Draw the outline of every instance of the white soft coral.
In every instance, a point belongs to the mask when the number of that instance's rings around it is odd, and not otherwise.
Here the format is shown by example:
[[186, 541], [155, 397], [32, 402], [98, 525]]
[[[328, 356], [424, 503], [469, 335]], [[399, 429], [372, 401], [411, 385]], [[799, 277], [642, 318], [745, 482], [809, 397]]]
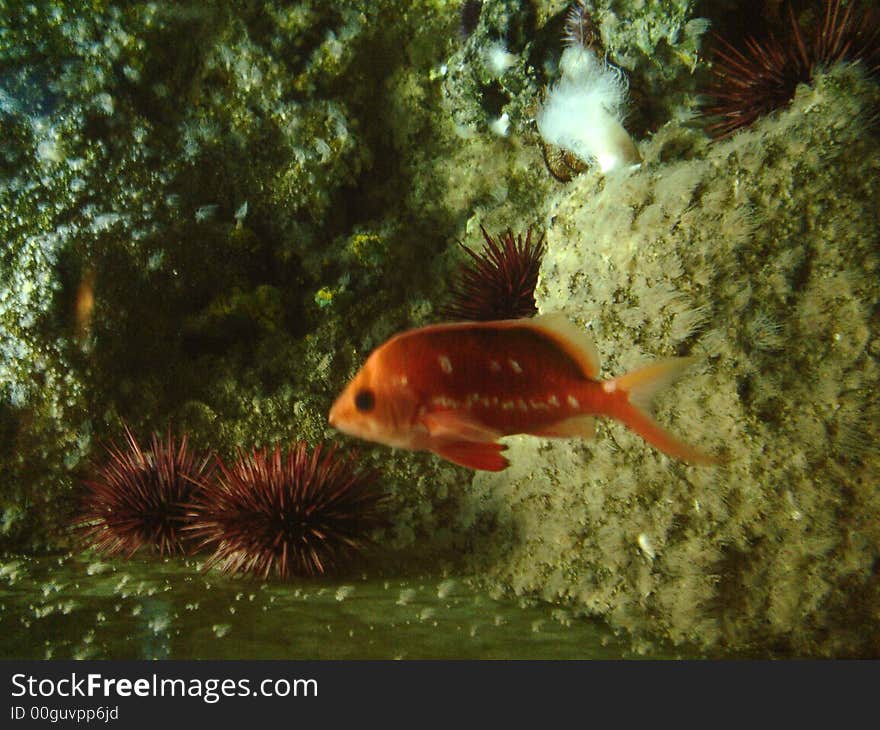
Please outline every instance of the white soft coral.
[[603, 174], [617, 167], [637, 165], [642, 161], [637, 148], [622, 125], [628, 86], [623, 72], [599, 59], [592, 51], [579, 45], [573, 45], [564, 51], [561, 60], [562, 78], [550, 90], [537, 118], [538, 129], [546, 142], [572, 153], [585, 162], [597, 164]]

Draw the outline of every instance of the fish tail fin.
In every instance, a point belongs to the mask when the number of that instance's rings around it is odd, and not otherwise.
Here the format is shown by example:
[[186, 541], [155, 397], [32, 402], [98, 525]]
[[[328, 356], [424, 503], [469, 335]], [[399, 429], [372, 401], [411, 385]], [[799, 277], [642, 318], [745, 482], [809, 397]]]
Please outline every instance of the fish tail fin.
[[694, 362], [696, 358], [674, 358], [657, 362], [608, 381], [605, 386], [606, 392], [623, 391], [627, 396], [626, 401], [619, 401], [611, 414], [641, 436], [649, 443], [668, 455], [690, 463], [708, 465], [719, 463], [723, 460], [689, 445], [663, 428], [650, 414], [651, 401], [658, 392], [674, 382]]

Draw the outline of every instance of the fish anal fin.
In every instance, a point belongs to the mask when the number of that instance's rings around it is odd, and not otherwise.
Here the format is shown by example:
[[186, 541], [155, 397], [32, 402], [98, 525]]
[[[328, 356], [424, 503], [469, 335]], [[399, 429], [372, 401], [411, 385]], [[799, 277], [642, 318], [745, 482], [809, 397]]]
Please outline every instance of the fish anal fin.
[[686, 443], [665, 429], [652, 418], [648, 413], [634, 405], [630, 405], [628, 411], [620, 419], [630, 428], [650, 444], [666, 454], [691, 464], [706, 465], [716, 465], [725, 462], [722, 458], [707, 453]]
[[453, 410], [442, 410], [426, 413], [420, 417], [431, 438], [441, 441], [461, 441], [483, 443], [496, 441], [503, 434], [482, 424], [465, 413]]
[[553, 339], [572, 359], [576, 361], [584, 375], [592, 379], [596, 379], [600, 369], [600, 360], [597, 348], [588, 332], [572, 323], [563, 312], [550, 312], [535, 317], [527, 323]]
[[438, 443], [431, 447], [431, 451], [453, 463], [472, 469], [497, 472], [506, 468], [510, 462], [499, 453], [506, 449], [506, 445], [498, 443], [480, 443], [469, 441], [447, 441]]
[[531, 435], [549, 438], [572, 438], [577, 437], [589, 440], [595, 438], [595, 418], [591, 416], [583, 415], [573, 417], [536, 429], [532, 429], [527, 432]]

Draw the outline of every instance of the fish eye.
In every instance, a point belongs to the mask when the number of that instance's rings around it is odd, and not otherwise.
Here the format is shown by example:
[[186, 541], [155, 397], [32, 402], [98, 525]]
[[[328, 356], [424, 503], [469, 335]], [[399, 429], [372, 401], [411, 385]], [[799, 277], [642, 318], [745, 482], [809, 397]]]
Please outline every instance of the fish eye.
[[372, 410], [375, 404], [375, 397], [373, 391], [368, 389], [364, 389], [357, 392], [354, 399], [355, 406], [360, 413], [368, 412]]

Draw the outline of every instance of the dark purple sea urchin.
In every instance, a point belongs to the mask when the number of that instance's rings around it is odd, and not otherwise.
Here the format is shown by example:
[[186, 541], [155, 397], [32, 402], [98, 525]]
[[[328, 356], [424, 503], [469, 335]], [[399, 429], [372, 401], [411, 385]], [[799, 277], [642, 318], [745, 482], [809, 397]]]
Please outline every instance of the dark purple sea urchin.
[[200, 546], [214, 551], [204, 567], [219, 566], [224, 572], [251, 572], [265, 579], [272, 574], [285, 578], [292, 576], [315, 576], [343, 566], [350, 557], [368, 545], [370, 530], [384, 523], [379, 512], [383, 497], [377, 486], [377, 472], [357, 468], [354, 459], [338, 456], [336, 446], [326, 449], [319, 445], [311, 451], [305, 442], [300, 442], [285, 452], [280, 447], [242, 452], [230, 467], [219, 460], [217, 478], [206, 485], [190, 510], [191, 534], [200, 541]]
[[126, 425], [124, 446], [112, 442], [106, 447], [109, 459], [85, 485], [88, 489], [75, 529], [86, 543], [97, 550], [113, 555], [123, 554], [128, 558], [142, 547], [154, 548], [161, 556], [187, 553], [186, 515], [189, 505], [202, 483], [211, 477], [210, 457], [195, 454], [189, 449], [185, 435], [178, 444], [169, 432], [164, 441], [156, 434], [152, 435], [149, 449], [144, 451]]
[[718, 37], [713, 72], [715, 79], [708, 93], [710, 101], [704, 111], [705, 115], [716, 118], [706, 129], [717, 139], [725, 138], [764, 115], [787, 104], [793, 97], [798, 83], [809, 83], [815, 71], [845, 61], [861, 61], [870, 75], [876, 76], [880, 71], [880, 15], [876, 8], [866, 8], [857, 0], [845, 3], [840, 0], [825, 0], [823, 9], [818, 12], [813, 34], [806, 34], [792, 8], [788, 6], [788, 25], [783, 36], [778, 38], [770, 32], [765, 38], [748, 37], [740, 50], [724, 38]]
[[452, 290], [451, 302], [439, 310], [440, 316], [448, 320], [486, 321], [502, 319], [513, 319], [533, 316], [537, 311], [534, 298], [534, 292], [544, 250], [544, 234], [533, 243], [530, 227], [524, 241], [521, 235], [515, 238], [511, 230], [498, 236], [496, 241], [481, 225], [481, 231], [486, 243], [486, 250], [478, 253], [461, 244], [464, 250], [472, 260], [471, 264], [462, 267], [458, 280]]

